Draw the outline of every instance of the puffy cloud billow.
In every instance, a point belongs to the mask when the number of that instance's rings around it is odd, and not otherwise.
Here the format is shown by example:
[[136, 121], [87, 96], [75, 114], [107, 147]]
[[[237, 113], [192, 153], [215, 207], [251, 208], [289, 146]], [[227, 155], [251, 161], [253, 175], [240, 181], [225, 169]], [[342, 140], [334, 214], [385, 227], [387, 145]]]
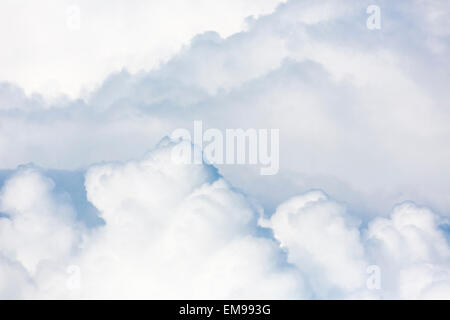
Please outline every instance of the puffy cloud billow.
[[[102, 76], [102, 67], [112, 72], [118, 63], [125, 68], [108, 76], [98, 87], [75, 98], [61, 95], [50, 99], [43, 93], [29, 91], [37, 86], [38, 73], [27, 83], [22, 70], [0, 84], [0, 180], [0, 299], [29, 298], [159, 298], [372, 299], [450, 299], [450, 184], [450, 141], [448, 101], [449, 47], [449, 4], [445, 1], [375, 1], [381, 10], [381, 30], [368, 30], [366, 9], [374, 1], [292, 0], [273, 8], [276, 1], [265, 1], [260, 6], [237, 0], [223, 10], [254, 12], [239, 32], [234, 20], [227, 25], [211, 17], [193, 24], [189, 29], [160, 31], [178, 46], [194, 34], [212, 27], [219, 30], [200, 33], [178, 51], [162, 40], [144, 47], [149, 60], [115, 47], [103, 29], [110, 56], [85, 64], [97, 68], [60, 81], [71, 92], [84, 75], [88, 84]], [[280, 170], [276, 176], [259, 176], [259, 169], [249, 165], [180, 164], [172, 161], [171, 152], [180, 142], [167, 138], [177, 127], [192, 130], [193, 120], [202, 120], [206, 128], [280, 129]], [[102, 53], [89, 33], [83, 30], [84, 46]], [[121, 29], [130, 44], [145, 42], [141, 33], [127, 35], [127, 29]], [[90, 8], [83, 17], [84, 27], [90, 27]], [[39, 60], [38, 70], [54, 70]], [[134, 17], [131, 6], [122, 19]]]
[[[44, 170], [31, 166], [25, 166], [11, 173], [0, 193], [1, 268], [0, 291], [2, 298], [275, 298], [301, 299], [318, 298], [448, 298], [450, 294], [450, 250], [445, 235], [446, 219], [428, 209], [409, 202], [396, 206], [388, 218], [376, 218], [363, 227], [359, 219], [348, 212], [345, 205], [331, 199], [323, 191], [310, 191], [281, 203], [271, 217], [266, 217], [256, 202], [235, 188], [211, 165], [179, 164], [172, 161], [171, 152], [176, 143], [165, 141], [140, 160], [94, 165], [87, 170], [84, 184], [88, 200], [96, 209], [104, 223], [89, 229], [77, 220], [77, 214], [69, 194], [57, 190], [55, 183]], [[372, 265], [378, 266], [380, 286], [374, 288], [367, 284], [374, 275], [368, 274]]]
[[[123, 164], [111, 163], [93, 166], [87, 171], [85, 183], [88, 199], [95, 207], [105, 224], [90, 230], [76, 227], [74, 210], [68, 199], [54, 191], [54, 183], [36, 168], [19, 169], [6, 181], [1, 194], [1, 208], [5, 215], [0, 221], [3, 259], [2, 266], [7, 272], [1, 283], [2, 298], [14, 297], [15, 291], [21, 290], [23, 297], [45, 297], [118, 298], [273, 298], [309, 297], [300, 271], [286, 263], [283, 253], [274, 239], [258, 235], [258, 208], [241, 193], [233, 188], [211, 165], [179, 165], [171, 162], [171, 144], [158, 147], [141, 161], [131, 161]], [[23, 289], [15, 280], [14, 291], [10, 288], [8, 272], [16, 272], [23, 284]], [[76, 269], [78, 286], [73, 284], [71, 269]], [[60, 278], [67, 271], [65, 284]]]

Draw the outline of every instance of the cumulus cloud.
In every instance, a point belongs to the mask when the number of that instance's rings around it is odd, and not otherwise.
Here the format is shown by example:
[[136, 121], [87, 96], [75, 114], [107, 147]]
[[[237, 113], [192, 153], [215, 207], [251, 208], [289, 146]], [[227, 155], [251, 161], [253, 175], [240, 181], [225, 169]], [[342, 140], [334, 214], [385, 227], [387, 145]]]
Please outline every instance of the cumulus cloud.
[[[31, 167], [19, 168], [5, 183], [1, 191], [1, 210], [5, 216], [0, 219], [0, 270], [0, 297], [5, 298], [264, 298], [271, 299], [346, 298], [449, 298], [449, 264], [450, 250], [442, 228], [446, 220], [427, 208], [408, 203], [397, 206], [388, 218], [376, 218], [363, 228], [358, 218], [348, 212], [344, 204], [332, 200], [323, 191], [311, 191], [281, 203], [274, 214], [266, 219], [261, 208], [251, 198], [236, 189], [211, 165], [179, 164], [172, 161], [171, 152], [176, 143], [165, 141], [142, 159], [120, 163], [106, 163], [91, 166], [86, 173], [85, 184], [87, 197], [105, 223], [94, 228], [87, 228], [77, 222], [69, 194], [56, 191], [54, 182], [38, 169]], [[381, 287], [373, 289], [367, 285], [369, 264], [380, 267]]]
[[[149, 154], [143, 161], [131, 162], [121, 165], [102, 165], [90, 168], [86, 176], [86, 187], [88, 198], [97, 208], [106, 224], [95, 236], [95, 242], [86, 246], [86, 252], [82, 259], [83, 278], [89, 288], [86, 293], [93, 296], [115, 297], [122, 292], [125, 297], [182, 298], [244, 298], [257, 297], [261, 298], [302, 296], [302, 279], [294, 270], [282, 266], [282, 256], [273, 240], [255, 236], [256, 228], [256, 212], [244, 195], [234, 190], [211, 166], [199, 165], [178, 165], [171, 163], [171, 144]], [[111, 282], [112, 277], [118, 277], [123, 280]], [[107, 270], [98, 267], [105, 266]]]
[[257, 16], [272, 12], [280, 1], [276, 0], [251, 1], [247, 0], [233, 0], [216, 3], [198, 0], [189, 2], [174, 0], [161, 2], [136, 0], [131, 3], [121, 0], [94, 2], [83, 0], [43, 1], [39, 4], [28, 0], [5, 1], [0, 4], [0, 34], [9, 48], [0, 53], [0, 61], [7, 61], [0, 70], [0, 80], [14, 82], [25, 88], [26, 93], [39, 92], [49, 97], [56, 97], [62, 93], [75, 97], [99, 84], [107, 74], [125, 67], [133, 71], [148, 70], [167, 60], [173, 55], [196, 34], [209, 30], [215, 30], [226, 36], [242, 30], [244, 19], [252, 15]]
[[[23, 163], [33, 162], [45, 167], [64, 169], [82, 168], [99, 161], [122, 161], [139, 156], [176, 128], [191, 128], [194, 120], [203, 120], [205, 127], [226, 128], [280, 128], [280, 174], [271, 180], [271, 185], [290, 185], [289, 195], [277, 193], [276, 187], [264, 196], [251, 169], [241, 172], [239, 168], [223, 166], [219, 168], [233, 183], [256, 197], [270, 209], [294, 194], [313, 188], [325, 189], [332, 196], [348, 203], [359, 203], [353, 210], [371, 211], [369, 217], [389, 211], [396, 203], [412, 199], [435, 208], [445, 214], [450, 208], [450, 201], [447, 195], [450, 167], [448, 113], [445, 103], [449, 99], [446, 85], [449, 66], [447, 57], [448, 40], [438, 26], [445, 26], [445, 2], [415, 1], [404, 4], [387, 1], [380, 4], [383, 24], [381, 30], [368, 30], [366, 24], [368, 3], [360, 2], [329, 1], [290, 1], [279, 6], [275, 12], [247, 20], [248, 30], [225, 36], [216, 32], [208, 32], [195, 36], [191, 42], [166, 62], [148, 71], [123, 70], [112, 74], [95, 90], [89, 91], [82, 99], [49, 101], [38, 94], [29, 97], [17, 86], [6, 84], [1, 86], [0, 127], [0, 165], [5, 168], [13, 168]], [[244, 111], [246, 117], [236, 117]]]
[[358, 224], [351, 221], [350, 217], [342, 206], [330, 200], [322, 191], [312, 191], [306, 194], [292, 198], [280, 205], [270, 219], [268, 226], [272, 228], [274, 236], [287, 251], [289, 261], [308, 274], [308, 279], [319, 296], [330, 296], [336, 290], [347, 292], [362, 288], [365, 283], [365, 270], [367, 266], [364, 257], [364, 249], [361, 243]]
[[370, 222], [367, 232], [370, 251], [376, 258], [381, 267], [386, 270], [392, 270], [385, 282], [387, 289], [397, 288], [392, 294], [396, 294], [400, 297], [409, 299], [428, 298], [450, 298], [449, 284], [450, 278], [449, 268], [450, 254], [448, 243], [442, 230], [439, 226], [445, 224], [445, 220], [427, 208], [420, 207], [412, 203], [405, 203], [397, 206], [393, 209], [390, 219], [377, 218]]
[[[36, 288], [19, 297], [146, 298], [279, 298], [306, 297], [302, 277], [296, 269], [285, 264], [276, 241], [257, 235], [257, 211], [245, 195], [236, 191], [209, 165], [179, 165], [171, 163], [171, 144], [160, 147], [146, 156], [144, 160], [118, 164], [107, 164], [90, 167], [85, 180], [88, 199], [98, 210], [105, 224], [89, 233], [75, 226], [72, 209], [59, 201], [56, 193], [52, 193], [52, 182], [34, 169], [19, 170], [5, 184], [2, 190], [2, 209], [8, 216], [0, 220], [2, 243], [0, 250], [6, 259], [1, 266], [7, 272], [22, 274], [24, 284]], [[69, 266], [79, 267], [81, 283], [78, 289], [69, 287], [70, 274], [63, 276]], [[0, 291], [2, 297], [14, 297], [9, 288], [8, 277], [1, 282]], [[17, 291], [20, 282], [14, 281]]]
[[[0, 297], [8, 298], [32, 296], [37, 284], [39, 287], [38, 296], [46, 296], [46, 287], [50, 280], [55, 281], [56, 265], [67, 263], [71, 257], [75, 253], [80, 242], [80, 227], [75, 220], [75, 213], [64, 195], [59, 195], [54, 192], [54, 183], [33, 168], [22, 168], [17, 171], [13, 177], [6, 181], [0, 193], [0, 211], [7, 215], [0, 218], [0, 252], [2, 273], [0, 285]], [[50, 277], [46, 274], [52, 269]]]
[[3, 218], [0, 225], [1, 249], [5, 256], [20, 261], [27, 271], [33, 274], [37, 271], [40, 262], [50, 259], [63, 259], [65, 255], [71, 251], [76, 237], [73, 231], [74, 225], [74, 213], [71, 207], [52, 196], [52, 182], [32, 169], [26, 169], [20, 171], [12, 178], [6, 182], [2, 190], [0, 210], [8, 215], [8, 218]]
[[[0, 84], [0, 167], [13, 168], [28, 162], [65, 171], [42, 170], [32, 164], [0, 173], [0, 297], [119, 298], [449, 298], [448, 195], [450, 175], [448, 92], [448, 4], [444, 1], [381, 2], [382, 29], [374, 31], [366, 28], [368, 1], [333, 1], [291, 0], [271, 12], [276, 1], [269, 1], [260, 7], [241, 10], [267, 14], [247, 19], [245, 31], [231, 24], [196, 36], [177, 52], [183, 40], [206, 30], [203, 24], [176, 35], [175, 49], [147, 55], [168, 58], [160, 64], [133, 56], [113, 63], [93, 63], [110, 72], [126, 66], [122, 71], [110, 74], [98, 88], [75, 98], [48, 99], [38, 93], [29, 95], [29, 85]], [[201, 119], [207, 128], [280, 128], [280, 174], [261, 178], [252, 166], [175, 165], [169, 161], [169, 151], [175, 142], [163, 143], [142, 158], [142, 153], [177, 128], [192, 129], [193, 121]], [[380, 276], [380, 289], [367, 285], [372, 276]], [[82, 72], [75, 79], [105, 75], [96, 68], [96, 76]], [[137, 44], [144, 42], [142, 34], [136, 34]], [[77, 86], [69, 80], [63, 87]], [[52, 70], [45, 62], [42, 70]]]

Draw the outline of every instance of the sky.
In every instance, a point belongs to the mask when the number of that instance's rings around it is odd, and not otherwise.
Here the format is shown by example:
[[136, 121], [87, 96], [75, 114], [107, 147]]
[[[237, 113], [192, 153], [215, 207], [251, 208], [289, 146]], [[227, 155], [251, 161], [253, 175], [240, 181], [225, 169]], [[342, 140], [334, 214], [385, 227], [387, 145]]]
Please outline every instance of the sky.
[[[0, 3], [0, 33], [5, 49], [0, 51], [0, 299], [56, 298], [61, 299], [127, 298], [188, 299], [450, 299], [450, 134], [449, 119], [450, 28], [449, 5], [445, 0], [371, 1], [304, 0], [164, 1], [21, 1]], [[199, 120], [205, 132], [225, 133], [231, 129], [279, 130], [278, 150], [272, 143], [271, 152], [279, 159], [277, 174], [261, 176], [261, 165], [249, 163], [173, 163], [173, 152], [187, 143], [172, 136], [175, 129], [192, 131]], [[379, 9], [378, 27], [372, 28], [373, 6]], [[201, 158], [207, 150], [193, 147], [193, 154]]]

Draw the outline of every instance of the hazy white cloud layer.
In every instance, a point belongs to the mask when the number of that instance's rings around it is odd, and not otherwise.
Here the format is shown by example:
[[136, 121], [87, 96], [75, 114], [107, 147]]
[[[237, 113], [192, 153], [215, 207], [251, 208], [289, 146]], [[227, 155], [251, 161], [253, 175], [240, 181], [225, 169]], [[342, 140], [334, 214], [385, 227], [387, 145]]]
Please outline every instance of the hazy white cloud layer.
[[[366, 8], [374, 1], [292, 0], [275, 7], [278, 1], [241, 1], [211, 7], [208, 1], [180, 2], [108, 2], [109, 6], [78, 1], [82, 20], [79, 30], [60, 29], [67, 16], [50, 16], [52, 2], [18, 4], [14, 1], [1, 3], [0, 23], [16, 27], [7, 37], [11, 49], [0, 52], [0, 121], [0, 218], [0, 298], [290, 298], [294, 299], [369, 298], [450, 299], [450, 144], [448, 76], [450, 72], [450, 4], [445, 0], [375, 1], [381, 10], [381, 30], [368, 30]], [[166, 139], [175, 128], [192, 129], [194, 120], [202, 120], [206, 128], [280, 129], [280, 170], [276, 176], [259, 176], [259, 168], [248, 165], [193, 165], [172, 163], [171, 150], [179, 142]], [[90, 88], [97, 82], [97, 88], [76, 94], [84, 84]], [[60, 85], [44, 85], [52, 76]], [[34, 29], [29, 16], [41, 21]], [[63, 12], [70, 3], [57, 4]], [[58, 90], [71, 96], [53, 96]], [[154, 20], [145, 18], [152, 11]]]

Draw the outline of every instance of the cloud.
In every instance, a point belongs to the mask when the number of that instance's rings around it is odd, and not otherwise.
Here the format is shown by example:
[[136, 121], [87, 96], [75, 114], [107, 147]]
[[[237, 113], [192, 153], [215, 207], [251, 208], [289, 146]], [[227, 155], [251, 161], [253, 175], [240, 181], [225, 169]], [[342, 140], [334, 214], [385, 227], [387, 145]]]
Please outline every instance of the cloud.
[[62, 200], [57, 199], [52, 192], [53, 187], [52, 181], [47, 179], [32, 169], [22, 169], [14, 177], [8, 180], [2, 188], [0, 204], [0, 211], [7, 213], [8, 218], [2, 218], [0, 226], [1, 250], [7, 257], [19, 260], [26, 270], [32, 274], [36, 273], [40, 262], [50, 259], [64, 259], [65, 254], [70, 253], [76, 241], [76, 234], [72, 231], [75, 225], [73, 209]]
[[[206, 298], [229, 299], [384, 298], [448, 298], [450, 250], [442, 227], [447, 220], [427, 208], [408, 203], [395, 207], [389, 218], [375, 218], [365, 227], [361, 225], [359, 219], [348, 212], [344, 204], [334, 201], [321, 191], [311, 191], [281, 203], [273, 215], [266, 219], [257, 204], [245, 194], [237, 190], [210, 165], [178, 164], [172, 161], [171, 152], [176, 142], [164, 141], [141, 160], [93, 165], [86, 172], [85, 185], [87, 197], [105, 223], [89, 229], [79, 223], [71, 200], [72, 194], [58, 191], [53, 181], [37, 168], [20, 167], [5, 183], [1, 190], [0, 205], [5, 217], [0, 218], [0, 270], [0, 297], [5, 298]], [[381, 288], [374, 290], [367, 286], [369, 264], [380, 267]]]
[[[50, 281], [55, 281], [57, 274], [61, 272], [54, 266], [66, 263], [76, 251], [81, 241], [81, 226], [75, 220], [75, 213], [67, 199], [68, 195], [55, 193], [53, 181], [45, 177], [36, 169], [30, 167], [20, 169], [10, 178], [5, 183], [0, 194], [0, 211], [7, 215], [0, 218], [0, 266], [2, 273], [0, 284], [0, 298], [19, 298], [32, 297], [36, 294], [40, 297], [46, 297], [46, 287]], [[38, 286], [38, 293], [34, 292]]]
[[287, 251], [288, 255], [288, 260], [308, 275], [307, 278], [319, 296], [332, 296], [338, 290], [348, 293], [365, 286], [365, 272], [367, 265], [364, 255], [364, 249], [360, 239], [360, 232], [356, 223], [351, 221], [350, 217], [342, 206], [330, 200], [322, 191], [312, 191], [306, 194], [295, 197], [281, 204], [266, 225], [273, 229], [274, 236]]
[[[96, 90], [89, 91], [82, 99], [63, 99], [51, 101], [38, 95], [28, 96], [17, 86], [5, 83], [2, 87], [0, 113], [0, 165], [5, 168], [13, 168], [23, 163], [33, 162], [47, 168], [64, 169], [84, 168], [98, 161], [123, 161], [140, 156], [176, 128], [191, 128], [194, 120], [203, 120], [205, 127], [226, 128], [280, 128], [280, 177], [308, 177], [307, 186], [305, 181], [288, 181], [295, 188], [287, 195], [259, 196], [260, 200], [272, 208], [292, 195], [313, 188], [326, 189], [331, 196], [350, 203], [360, 203], [357, 209], [373, 210], [370, 215], [385, 213], [396, 203], [411, 199], [433, 207], [443, 213], [448, 212], [450, 204], [447, 194], [450, 173], [447, 123], [449, 116], [445, 103], [449, 98], [445, 85], [449, 67], [447, 59], [448, 42], [444, 33], [438, 31], [437, 25], [445, 25], [445, 2], [413, 1], [407, 5], [388, 2], [380, 3], [383, 22], [381, 31], [366, 29], [366, 5], [362, 2], [341, 3], [336, 1], [288, 1], [272, 13], [248, 20], [248, 29], [226, 36], [211, 31], [198, 35], [169, 60], [148, 71], [123, 71], [111, 74]], [[218, 167], [234, 184], [257, 196], [259, 185], [250, 168], [243, 174], [236, 167]], [[281, 178], [271, 184], [284, 184]], [[246, 117], [236, 117], [244, 111]]]
[[[75, 98], [49, 99], [38, 93], [30, 95], [28, 90], [37, 83], [20, 86], [9, 83], [0, 84], [0, 167], [9, 169], [28, 162], [62, 171], [44, 170], [32, 165], [0, 173], [3, 185], [0, 197], [0, 297], [60, 297], [285, 298], [445, 298], [449, 296], [448, 221], [450, 168], [447, 79], [450, 66], [448, 62], [447, 1], [381, 2], [382, 30], [367, 30], [367, 1], [290, 1], [279, 6], [273, 13], [247, 19], [245, 31], [230, 24], [205, 33], [204, 25], [178, 33], [175, 27], [168, 34], [180, 35], [172, 52], [163, 46], [161, 55], [145, 50], [151, 61], [126, 57], [118, 62], [99, 63], [97, 68], [74, 75], [63, 68], [59, 70], [75, 79], [64, 83], [65, 88], [77, 87], [80, 78], [93, 81], [116, 69], [97, 88]], [[280, 174], [262, 178], [252, 166], [175, 166], [168, 161], [169, 144], [160, 144], [152, 153], [141, 155], [177, 128], [192, 128], [193, 120], [202, 120], [206, 128], [280, 128]], [[381, 290], [369, 290], [367, 267], [375, 265], [381, 270]], [[39, 64], [46, 76], [58, 63], [50, 56], [51, 64]], [[269, 1], [256, 11], [270, 13], [275, 2]], [[148, 38], [139, 32], [129, 42], [141, 44]], [[88, 54], [86, 69], [103, 58]], [[88, 39], [83, 48], [103, 53]], [[111, 21], [111, 6], [99, 21]], [[178, 50], [182, 42], [199, 32], [190, 43]], [[168, 59], [156, 66], [153, 57]], [[103, 46], [116, 48], [107, 37]], [[133, 17], [135, 7], [124, 13]], [[71, 68], [80, 65], [68, 59]], [[56, 49], [55, 57], [66, 57]], [[108, 35], [101, 27], [95, 32]], [[87, 33], [96, 29], [88, 24]]]
[[[86, 187], [88, 198], [97, 208], [106, 225], [94, 235], [94, 243], [88, 245], [81, 261], [84, 280], [89, 289], [83, 292], [91, 297], [162, 298], [239, 298], [302, 297], [302, 281], [300, 275], [290, 268], [282, 266], [282, 254], [273, 240], [256, 236], [256, 212], [244, 195], [234, 190], [211, 166], [199, 165], [178, 165], [171, 163], [171, 144], [160, 148], [147, 155], [144, 160], [116, 165], [101, 165], [90, 168], [86, 176]], [[111, 282], [113, 276], [124, 280]]]
[[450, 271], [449, 267], [450, 257], [449, 245], [444, 234], [439, 226], [446, 223], [444, 219], [427, 208], [418, 206], [410, 202], [401, 204], [395, 207], [389, 219], [377, 218], [370, 222], [367, 233], [370, 251], [374, 254], [381, 268], [393, 271], [384, 283], [388, 290], [397, 287], [391, 294], [396, 294], [402, 298], [413, 299], [436, 298], [450, 297], [449, 283], [450, 279]]
[[[6, 181], [1, 192], [1, 210], [7, 216], [0, 219], [0, 232], [2, 239], [0, 249], [3, 258], [0, 265], [4, 275], [0, 285], [0, 296], [4, 298], [163, 298], [270, 298], [274, 296], [281, 298], [305, 298], [302, 278], [298, 271], [286, 265], [275, 241], [257, 235], [257, 211], [242, 193], [237, 192], [219, 175], [214, 167], [203, 165], [179, 165], [171, 163], [171, 144], [156, 148], [142, 160], [118, 164], [94, 165], [87, 171], [85, 181], [87, 198], [96, 207], [105, 224], [89, 231], [77, 224], [70, 199], [54, 191], [54, 182], [34, 168], [21, 168]], [[73, 274], [68, 272], [75, 267], [82, 282], [76, 287], [69, 287]]]
[[187, 2], [178, 0], [172, 0], [161, 2], [151, 2], [139, 0], [131, 2], [121, 0], [93, 2], [82, 0], [67, 0], [56, 3], [52, 1], [43, 1], [38, 5], [29, 0], [2, 2], [0, 12], [0, 36], [8, 45], [8, 52], [4, 51], [0, 54], [0, 61], [6, 61], [0, 70], [0, 80], [14, 82], [25, 88], [26, 93], [39, 92], [51, 97], [56, 97], [60, 94], [67, 94], [72, 97], [76, 97], [85, 90], [90, 90], [99, 84], [107, 74], [125, 67], [135, 72], [156, 67], [173, 55], [196, 34], [210, 30], [216, 30], [225, 36], [241, 31], [245, 17], [252, 15], [258, 16], [272, 12], [280, 0], [265, 0], [261, 1], [237, 0], [215, 3], [200, 1]]

